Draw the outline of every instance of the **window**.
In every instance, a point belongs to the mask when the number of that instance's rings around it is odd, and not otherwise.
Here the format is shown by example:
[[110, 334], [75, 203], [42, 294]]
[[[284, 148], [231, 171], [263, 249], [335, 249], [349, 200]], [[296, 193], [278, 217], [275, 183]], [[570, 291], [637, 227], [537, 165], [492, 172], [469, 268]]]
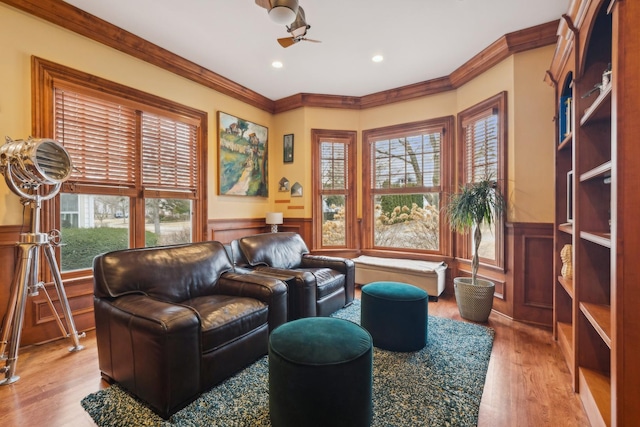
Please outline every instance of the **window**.
[[[500, 191], [505, 195], [505, 184], [506, 156], [505, 152], [506, 138], [506, 92], [503, 92], [460, 113], [459, 118], [458, 148], [461, 158], [459, 174], [462, 185], [485, 179], [495, 180]], [[503, 218], [499, 218], [492, 226], [482, 228], [482, 239], [479, 250], [479, 258], [481, 263], [503, 267], [504, 263], [503, 248], [503, 234], [504, 222]], [[473, 254], [473, 233], [470, 233], [462, 244], [458, 256], [469, 259]]]
[[334, 131], [313, 129], [312, 134], [314, 165], [313, 173], [314, 213], [313, 218], [316, 237], [314, 243], [317, 248], [329, 249], [334, 248], [355, 248], [354, 238], [355, 232], [355, 179], [354, 175], [355, 167], [355, 154], [356, 132], [348, 131]]
[[429, 253], [447, 253], [450, 239], [445, 237], [441, 219], [440, 205], [444, 192], [448, 191], [451, 178], [449, 165], [452, 160], [450, 136], [454, 118], [449, 117], [365, 131], [363, 135], [365, 150], [363, 161], [364, 176], [363, 207], [364, 230], [371, 230], [364, 236], [366, 248], [400, 250], [423, 251]]
[[[206, 140], [202, 124], [206, 122], [206, 114], [171, 102], [45, 61], [34, 59], [34, 71], [43, 79], [37, 79], [35, 94], [42, 99], [41, 120], [36, 123], [42, 135], [48, 135], [62, 144], [70, 154], [74, 168], [72, 175], [63, 185], [60, 195], [45, 208], [46, 227], [61, 229], [64, 243], [59, 258], [62, 272], [90, 269], [94, 257], [100, 253], [120, 249], [190, 242], [205, 237], [196, 230], [202, 230], [206, 215], [203, 199], [207, 191], [204, 182], [206, 151], [200, 142]], [[38, 84], [47, 80], [52, 84]]]

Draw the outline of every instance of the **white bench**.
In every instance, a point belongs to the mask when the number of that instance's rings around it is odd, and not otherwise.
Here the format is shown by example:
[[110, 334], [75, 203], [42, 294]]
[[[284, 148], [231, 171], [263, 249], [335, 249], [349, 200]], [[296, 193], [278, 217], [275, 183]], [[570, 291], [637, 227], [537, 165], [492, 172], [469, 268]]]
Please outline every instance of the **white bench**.
[[375, 257], [367, 256], [363, 256], [353, 259], [355, 266], [355, 283], [361, 285], [377, 281], [392, 281], [406, 283], [413, 285], [425, 290], [429, 295], [430, 299], [437, 300], [438, 296], [443, 292], [445, 285], [445, 278], [447, 266], [444, 262], [433, 262], [417, 260]]

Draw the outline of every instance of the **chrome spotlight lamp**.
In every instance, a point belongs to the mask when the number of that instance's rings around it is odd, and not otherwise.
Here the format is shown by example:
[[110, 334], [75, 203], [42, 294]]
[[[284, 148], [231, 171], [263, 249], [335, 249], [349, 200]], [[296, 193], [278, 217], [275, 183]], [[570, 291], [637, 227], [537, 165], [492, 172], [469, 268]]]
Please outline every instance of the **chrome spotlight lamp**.
[[[2, 330], [0, 345], [0, 359], [6, 361], [5, 366], [0, 369], [5, 378], [0, 381], [0, 385], [10, 384], [20, 379], [15, 374], [27, 296], [37, 296], [43, 290], [51, 310], [63, 335], [72, 339], [73, 345], [69, 350], [78, 351], [84, 348], [79, 342], [80, 337], [75, 326], [56, 260], [53, 247], [60, 244], [60, 233], [57, 229], [47, 233], [39, 233], [40, 213], [41, 203], [54, 197], [59, 191], [63, 182], [68, 179], [72, 171], [72, 163], [68, 152], [53, 139], [31, 139], [14, 141], [7, 137], [6, 142], [0, 149], [0, 171], [3, 175], [8, 186], [15, 194], [21, 197], [21, 204], [32, 207], [31, 224], [31, 232], [21, 234], [18, 244], [18, 261], [11, 287], [11, 294]], [[38, 280], [39, 251], [42, 247], [44, 251], [67, 326], [66, 329], [43, 283]]]

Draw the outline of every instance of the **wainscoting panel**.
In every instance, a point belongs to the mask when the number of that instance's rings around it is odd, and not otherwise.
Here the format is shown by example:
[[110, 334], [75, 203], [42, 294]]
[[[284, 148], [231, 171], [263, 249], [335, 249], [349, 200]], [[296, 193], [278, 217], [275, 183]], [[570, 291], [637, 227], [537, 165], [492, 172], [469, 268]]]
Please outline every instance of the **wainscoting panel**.
[[[552, 312], [552, 268], [553, 228], [551, 224], [525, 223], [509, 223], [506, 228], [505, 257], [506, 271], [480, 267], [480, 276], [492, 280], [496, 283], [494, 310], [515, 320], [547, 326], [551, 326]], [[21, 345], [27, 345], [59, 338], [61, 334], [43, 294], [28, 297]], [[64, 284], [78, 332], [94, 328], [93, 305], [93, 282], [91, 276], [65, 278]], [[20, 226], [0, 226], [0, 315], [4, 319], [10, 295], [11, 282], [14, 274], [17, 253], [16, 244], [22, 230]], [[226, 243], [241, 237], [271, 231], [261, 218], [257, 219], [208, 220], [207, 233], [210, 239]], [[278, 227], [280, 231], [298, 232], [312, 249], [313, 229], [311, 219], [285, 218], [285, 223]], [[468, 276], [470, 271], [469, 261], [449, 259], [448, 264], [446, 293], [453, 293], [452, 278], [457, 275]], [[339, 251], [326, 251], [326, 255], [346, 256], [351, 258], [359, 255], [363, 251], [355, 249], [347, 249]], [[48, 282], [47, 287], [55, 305], [60, 305], [52, 285]]]
[[[38, 296], [29, 297], [26, 310], [22, 342], [23, 345], [43, 342], [63, 337], [62, 333], [46, 299], [45, 293], [41, 291]], [[93, 304], [93, 280], [90, 276], [82, 278], [64, 281], [65, 290], [76, 328], [79, 333], [95, 328], [95, 322]], [[66, 322], [62, 314], [60, 302], [53, 283], [46, 283], [46, 288], [66, 329]]]
[[[546, 326], [552, 326], [552, 297], [553, 225], [546, 223], [510, 223], [506, 225], [505, 240], [505, 271], [491, 267], [480, 266], [478, 276], [493, 281], [496, 285], [493, 310], [515, 320]], [[452, 263], [452, 277], [469, 276], [471, 271], [470, 262], [466, 260], [457, 260]], [[447, 282], [447, 291], [453, 292], [453, 285]]]
[[1, 226], [0, 229], [0, 313], [0, 319], [4, 319], [6, 313], [11, 291], [11, 284], [15, 271], [15, 267], [17, 256], [17, 250], [16, 243], [19, 239], [19, 235], [21, 231], [21, 226]]
[[525, 223], [515, 223], [508, 229], [511, 239], [513, 255], [514, 305], [514, 318], [531, 323], [552, 327], [553, 281], [553, 224]]
[[[263, 218], [258, 219], [210, 219], [207, 226], [209, 239], [219, 241], [223, 243], [228, 243], [235, 239], [250, 235], [270, 232], [270, 227], [265, 222]], [[295, 232], [301, 235], [309, 248], [311, 248], [311, 221], [306, 221], [303, 219], [289, 218], [285, 218], [284, 224], [278, 226], [279, 232]]]

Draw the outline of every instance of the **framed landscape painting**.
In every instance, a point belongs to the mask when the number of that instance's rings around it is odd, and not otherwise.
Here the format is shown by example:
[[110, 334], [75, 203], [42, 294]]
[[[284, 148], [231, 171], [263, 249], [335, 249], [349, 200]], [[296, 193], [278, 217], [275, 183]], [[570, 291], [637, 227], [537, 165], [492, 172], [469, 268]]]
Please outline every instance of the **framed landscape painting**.
[[265, 127], [220, 111], [218, 111], [218, 123], [219, 131], [218, 136], [219, 182], [219, 195], [230, 195], [268, 197], [268, 172], [267, 168], [268, 160], [268, 129]]

